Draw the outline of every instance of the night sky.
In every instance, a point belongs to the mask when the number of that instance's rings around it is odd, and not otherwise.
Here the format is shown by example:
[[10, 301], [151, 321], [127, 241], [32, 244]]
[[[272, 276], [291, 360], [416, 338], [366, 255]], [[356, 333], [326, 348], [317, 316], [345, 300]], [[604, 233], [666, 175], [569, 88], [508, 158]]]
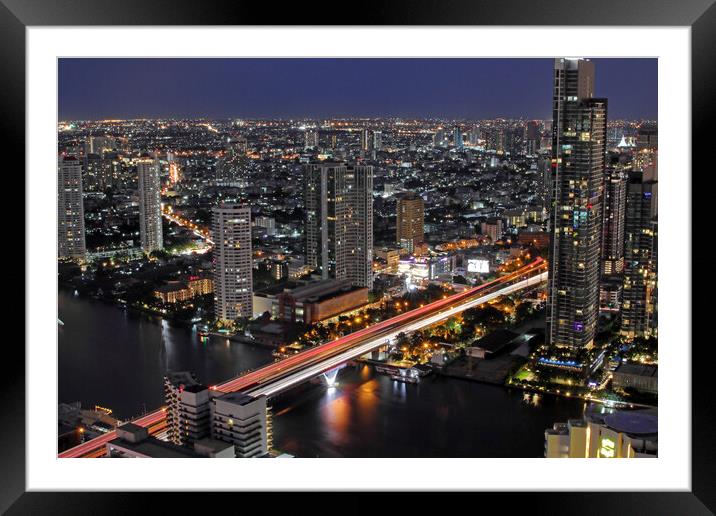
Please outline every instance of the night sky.
[[[499, 117], [551, 119], [551, 88], [553, 59], [303, 59], [143, 59], [59, 59], [59, 120], [87, 120], [117, 118], [262, 118], [397, 117], [474, 119]], [[657, 59], [596, 59], [596, 96], [609, 98], [609, 119], [657, 119]]]

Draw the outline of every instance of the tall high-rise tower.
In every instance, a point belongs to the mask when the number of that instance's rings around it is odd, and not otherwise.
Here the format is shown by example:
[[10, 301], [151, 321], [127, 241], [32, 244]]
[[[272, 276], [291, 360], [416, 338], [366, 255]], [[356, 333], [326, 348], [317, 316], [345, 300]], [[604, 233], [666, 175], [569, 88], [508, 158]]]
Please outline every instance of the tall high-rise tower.
[[374, 131], [373, 134], [373, 149], [377, 151], [383, 150], [382, 149], [382, 132], [380, 131]]
[[628, 337], [649, 336], [655, 328], [652, 320], [656, 310], [655, 304], [657, 246], [657, 182], [651, 175], [641, 171], [632, 171], [629, 175], [626, 198], [625, 231], [625, 251], [621, 333]]
[[253, 316], [252, 293], [252, 258], [251, 235], [251, 213], [249, 207], [235, 204], [225, 204], [212, 209], [212, 237], [214, 241], [214, 283], [215, 315], [217, 319], [224, 321], [232, 321], [239, 317], [249, 317]]
[[306, 165], [304, 169], [306, 216], [306, 263], [319, 272], [324, 279], [350, 279], [354, 285], [372, 288], [373, 216], [372, 204], [373, 170], [371, 166], [349, 166], [343, 163], [317, 163]]
[[163, 249], [162, 221], [161, 206], [160, 166], [157, 159], [144, 153], [137, 162], [138, 179], [139, 213], [141, 248], [145, 253]]
[[411, 252], [415, 249], [415, 245], [424, 241], [424, 203], [421, 197], [414, 193], [408, 193], [398, 198], [396, 205], [396, 243], [405, 247]]
[[82, 164], [75, 156], [64, 156], [59, 159], [58, 168], [58, 258], [82, 260], [86, 254], [83, 200], [82, 191]]
[[599, 308], [599, 290], [606, 142], [607, 100], [593, 98], [595, 68], [593, 62], [581, 59], [556, 59], [554, 71], [553, 128], [551, 179], [550, 249], [547, 318], [549, 329], [549, 344], [576, 350], [591, 347], [595, 337]]
[[623, 272], [624, 258], [624, 226], [626, 191], [626, 183], [627, 173], [623, 164], [617, 163], [612, 163], [606, 169], [604, 204], [602, 250], [602, 274], [606, 277]]
[[453, 143], [455, 148], [459, 150], [463, 149], [464, 143], [462, 132], [459, 126], [454, 126], [453, 131]]
[[305, 131], [305, 149], [311, 149], [319, 147], [319, 135], [318, 130], [310, 129]]
[[361, 130], [360, 136], [360, 140], [361, 150], [366, 152], [372, 150], [373, 142], [371, 138], [371, 133], [369, 129], [366, 128]]

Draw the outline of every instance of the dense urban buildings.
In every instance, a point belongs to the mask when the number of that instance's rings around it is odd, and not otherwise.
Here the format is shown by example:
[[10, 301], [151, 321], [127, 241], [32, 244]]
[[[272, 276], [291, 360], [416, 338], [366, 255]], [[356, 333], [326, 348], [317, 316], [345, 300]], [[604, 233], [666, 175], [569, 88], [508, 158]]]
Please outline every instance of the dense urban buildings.
[[548, 307], [549, 343], [553, 346], [578, 350], [591, 347], [594, 343], [599, 312], [599, 287], [606, 144], [607, 100], [593, 98], [594, 90], [595, 67], [593, 62], [581, 59], [556, 59], [555, 64], [553, 146], [551, 189], [553, 193], [550, 220], [551, 227], [549, 295]]
[[85, 258], [86, 249], [85, 244], [84, 208], [82, 192], [82, 165], [76, 156], [68, 155], [59, 157], [58, 172], [58, 257], [81, 260]]
[[214, 254], [214, 279], [215, 311], [217, 319], [228, 322], [232, 321], [240, 317], [252, 317], [252, 291], [251, 211], [249, 207], [235, 204], [225, 204], [212, 209], [212, 236], [215, 243]]
[[[112, 369], [134, 368], [141, 381], [127, 385], [121, 375], [107, 380], [120, 394], [92, 387], [91, 397], [68, 395], [60, 400], [60, 456], [163, 457], [255, 457], [347, 455], [349, 450], [368, 455], [490, 455], [493, 450], [458, 436], [471, 435], [487, 423], [472, 411], [435, 413], [434, 399], [459, 399], [478, 407], [483, 383], [508, 386], [506, 401], [489, 419], [520, 411], [525, 427], [493, 429], [495, 435], [518, 436], [507, 445], [499, 439], [489, 442], [510, 455], [512, 443], [530, 449], [525, 455], [559, 457], [649, 457], [657, 454], [651, 416], [629, 415], [629, 407], [658, 405], [657, 198], [658, 130], [654, 120], [607, 118], [607, 99], [595, 98], [595, 62], [583, 59], [556, 59], [544, 63], [554, 119], [535, 111], [512, 117], [368, 117], [180, 118], [61, 121], [58, 134], [58, 271], [61, 305], [81, 306], [89, 324], [109, 321], [109, 312], [89, 316], [92, 309], [117, 310], [119, 323], [100, 328], [110, 342], [117, 335], [135, 335], [120, 347], [127, 363], [113, 355]], [[401, 416], [411, 431], [395, 435], [387, 424], [384, 448], [371, 448], [364, 437], [374, 435], [373, 417], [388, 418]], [[61, 338], [79, 342], [75, 313], [60, 306], [58, 325]], [[102, 350], [90, 338], [79, 359], [69, 355], [65, 363], [103, 362]], [[446, 438], [423, 449], [426, 428], [433, 433], [437, 420]], [[545, 421], [543, 409], [555, 395], [563, 398], [554, 416]], [[300, 422], [273, 435], [274, 422]], [[73, 368], [64, 380], [78, 393]], [[451, 378], [479, 380], [456, 388]], [[540, 434], [555, 421], [562, 421], [546, 432], [544, 450]], [[61, 346], [61, 352], [72, 353], [79, 347]], [[532, 440], [516, 442], [530, 429]], [[92, 371], [81, 381], [92, 384]]]

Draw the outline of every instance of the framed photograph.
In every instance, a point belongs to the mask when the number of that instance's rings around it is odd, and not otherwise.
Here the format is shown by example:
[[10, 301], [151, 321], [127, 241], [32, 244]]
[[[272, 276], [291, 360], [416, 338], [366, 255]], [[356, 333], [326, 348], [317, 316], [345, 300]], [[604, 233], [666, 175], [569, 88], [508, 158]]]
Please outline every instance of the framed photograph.
[[394, 491], [531, 492], [510, 499], [510, 508], [549, 513], [710, 514], [716, 507], [710, 365], [714, 357], [708, 342], [692, 339], [692, 314], [701, 315], [690, 288], [694, 270], [706, 269], [706, 253], [691, 255], [692, 215], [692, 167], [709, 152], [714, 115], [716, 7], [708, 0], [576, 4], [565, 1], [360, 4], [349, 20], [319, 15], [336, 9], [326, 4], [281, 9], [253, 2], [1, 1], [0, 20], [5, 89], [1, 97], [10, 171], [25, 166], [25, 350], [6, 359], [0, 508], [10, 514], [124, 512], [136, 507], [133, 497], [107, 491]]

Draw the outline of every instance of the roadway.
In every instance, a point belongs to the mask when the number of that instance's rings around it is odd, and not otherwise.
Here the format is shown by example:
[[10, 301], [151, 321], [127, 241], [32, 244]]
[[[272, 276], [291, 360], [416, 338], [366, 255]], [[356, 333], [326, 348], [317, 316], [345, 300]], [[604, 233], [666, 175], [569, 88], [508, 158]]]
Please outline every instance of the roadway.
[[[369, 352], [402, 332], [410, 332], [433, 324], [468, 309], [497, 298], [537, 284], [547, 279], [546, 262], [541, 257], [513, 272], [491, 281], [386, 320], [252, 371], [246, 372], [235, 378], [209, 388], [224, 393], [241, 391], [256, 395], [263, 394], [270, 396], [333, 368], [341, 363]], [[59, 454], [60, 458], [80, 457], [95, 453], [115, 436], [113, 431]], [[133, 423], [150, 428], [150, 433], [157, 432], [165, 421], [164, 408], [136, 419]]]

